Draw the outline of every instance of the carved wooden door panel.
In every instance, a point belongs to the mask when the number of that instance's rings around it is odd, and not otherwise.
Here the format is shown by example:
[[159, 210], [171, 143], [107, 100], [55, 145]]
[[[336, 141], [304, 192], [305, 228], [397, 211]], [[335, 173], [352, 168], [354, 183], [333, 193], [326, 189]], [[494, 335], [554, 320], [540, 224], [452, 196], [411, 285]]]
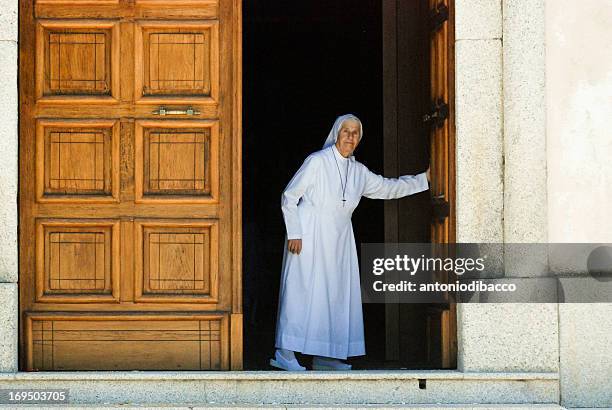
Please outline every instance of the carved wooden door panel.
[[241, 149], [241, 3], [237, 0], [31, 0], [20, 2], [20, 328], [21, 370], [175, 370], [240, 369], [242, 365], [241, 244]]

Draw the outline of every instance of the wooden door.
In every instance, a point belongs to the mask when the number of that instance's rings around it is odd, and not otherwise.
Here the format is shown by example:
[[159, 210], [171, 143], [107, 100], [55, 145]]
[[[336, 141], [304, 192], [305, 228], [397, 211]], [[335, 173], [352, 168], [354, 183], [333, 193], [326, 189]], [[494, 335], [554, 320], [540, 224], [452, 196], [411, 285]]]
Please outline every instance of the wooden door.
[[[415, 1], [383, 0], [383, 78], [385, 169], [387, 175], [415, 174], [427, 169], [428, 159], [431, 163], [432, 178], [429, 194], [385, 203], [385, 242], [416, 242], [455, 243], [454, 86], [454, 21], [452, 0], [421, 0]], [[387, 304], [386, 309], [386, 358], [404, 367], [456, 368], [456, 307], [452, 301], [442, 305], [399, 305]]]
[[[454, 79], [454, 2], [450, 0], [428, 0], [429, 19], [428, 23], [429, 33], [429, 55], [430, 111], [423, 115], [423, 121], [429, 128], [430, 141], [432, 210], [431, 231], [431, 243], [455, 243], [456, 239], [455, 176]], [[455, 368], [457, 351], [456, 303], [453, 294], [448, 294], [447, 304], [433, 306], [428, 309], [427, 330], [432, 336], [429, 354], [436, 355], [442, 368]], [[442, 280], [449, 281], [448, 273]]]
[[20, 367], [24, 370], [172, 370], [241, 369], [242, 363], [241, 246], [241, 6], [240, 0], [28, 0], [20, 2], [20, 237]]

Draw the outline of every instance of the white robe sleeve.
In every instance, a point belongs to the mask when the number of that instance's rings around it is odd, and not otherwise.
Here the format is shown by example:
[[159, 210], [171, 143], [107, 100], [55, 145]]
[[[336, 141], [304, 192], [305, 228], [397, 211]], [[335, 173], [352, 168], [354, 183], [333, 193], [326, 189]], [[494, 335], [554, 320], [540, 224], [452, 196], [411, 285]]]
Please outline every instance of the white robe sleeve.
[[301, 239], [302, 235], [301, 228], [297, 206], [300, 199], [309, 187], [314, 184], [317, 168], [317, 158], [311, 155], [305, 159], [303, 164], [292, 178], [285, 189], [281, 197], [281, 207], [286, 228], [287, 235], [287, 239]]
[[373, 199], [395, 199], [400, 198], [427, 190], [429, 186], [425, 172], [415, 175], [405, 175], [398, 178], [386, 178], [372, 172], [364, 166], [366, 183], [364, 189], [363, 196]]

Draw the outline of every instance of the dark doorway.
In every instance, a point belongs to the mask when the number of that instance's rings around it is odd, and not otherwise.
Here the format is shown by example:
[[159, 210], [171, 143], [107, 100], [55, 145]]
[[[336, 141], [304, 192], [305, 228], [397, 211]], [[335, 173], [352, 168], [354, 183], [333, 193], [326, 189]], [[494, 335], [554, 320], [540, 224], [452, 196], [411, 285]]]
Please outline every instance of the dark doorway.
[[[416, 126], [415, 119], [427, 110], [428, 86], [415, 87], [415, 83], [428, 69], [428, 61], [421, 51], [429, 44], [424, 38], [398, 39], [406, 42], [406, 50], [400, 61], [419, 65], [418, 69], [397, 66], [395, 71], [386, 70], [383, 55], [383, 45], [388, 36], [381, 0], [350, 0], [290, 2], [282, 0], [244, 0], [243, 5], [243, 226], [244, 369], [269, 370], [268, 360], [273, 355], [278, 296], [285, 229], [280, 206], [281, 192], [308, 154], [320, 149], [336, 117], [347, 112], [357, 115], [364, 125], [364, 138], [354, 155], [374, 172], [391, 177], [422, 172], [427, 168], [427, 130]], [[367, 356], [348, 358], [354, 369], [399, 368], [424, 368], [428, 349], [425, 307], [414, 307], [396, 315], [383, 304], [363, 304]], [[405, 215], [399, 240], [409, 242], [429, 242], [428, 192], [396, 201], [387, 201], [363, 199], [353, 215], [353, 225], [358, 247], [363, 242], [385, 242], [393, 230], [398, 231], [398, 221], [385, 217], [385, 212]], [[399, 106], [415, 111], [409, 116], [389, 117], [389, 73], [404, 71], [405, 75], [393, 110], [396, 114]], [[400, 24], [414, 24], [423, 16], [411, 15]], [[297, 356], [302, 364], [309, 365], [309, 356]], [[389, 144], [389, 129], [396, 138]]]

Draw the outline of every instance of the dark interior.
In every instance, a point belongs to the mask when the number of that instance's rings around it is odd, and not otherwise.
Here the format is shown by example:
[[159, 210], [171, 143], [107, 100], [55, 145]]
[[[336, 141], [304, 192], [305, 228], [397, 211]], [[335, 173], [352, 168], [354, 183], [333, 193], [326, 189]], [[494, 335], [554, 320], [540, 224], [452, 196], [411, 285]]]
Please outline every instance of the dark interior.
[[[383, 148], [383, 22], [381, 0], [288, 1], [282, 0], [244, 0], [243, 5], [243, 288], [244, 312], [244, 369], [271, 370], [268, 361], [273, 355], [278, 296], [285, 229], [280, 206], [281, 193], [308, 154], [320, 149], [336, 117], [351, 112], [360, 118], [364, 127], [364, 137], [355, 153], [357, 159], [374, 172], [382, 174], [385, 155]], [[427, 349], [422, 311], [424, 306], [402, 306], [401, 320], [407, 319], [400, 332], [401, 360], [391, 361], [385, 359], [385, 304], [363, 304], [367, 356], [348, 358], [354, 369], [425, 367], [420, 362]], [[385, 242], [384, 201], [363, 198], [352, 219], [358, 250], [361, 242]], [[402, 199], [398, 209], [409, 208], [407, 220], [420, 222], [400, 240], [428, 242], [428, 223], [422, 214], [424, 195]], [[402, 173], [421, 173], [427, 168], [425, 137], [415, 153], [413, 140], [410, 152], [396, 154], [406, 159], [398, 165]], [[310, 356], [297, 355], [301, 363], [309, 366]], [[412, 91], [409, 106], [418, 103]], [[421, 137], [410, 134], [404, 138], [416, 139]]]

